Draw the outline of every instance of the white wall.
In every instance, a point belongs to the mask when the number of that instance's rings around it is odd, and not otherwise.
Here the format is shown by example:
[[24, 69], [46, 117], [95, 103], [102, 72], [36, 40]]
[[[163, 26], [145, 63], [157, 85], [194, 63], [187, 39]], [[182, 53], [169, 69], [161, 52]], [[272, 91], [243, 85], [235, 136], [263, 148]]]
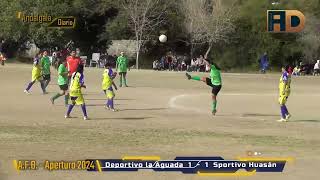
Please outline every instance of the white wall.
[[126, 56], [131, 57], [135, 57], [135, 52], [136, 44], [135, 46], [136, 41], [134, 40], [113, 40], [111, 45], [109, 47], [107, 51], [109, 55], [113, 55], [114, 54], [119, 55], [122, 50], [126, 55]]

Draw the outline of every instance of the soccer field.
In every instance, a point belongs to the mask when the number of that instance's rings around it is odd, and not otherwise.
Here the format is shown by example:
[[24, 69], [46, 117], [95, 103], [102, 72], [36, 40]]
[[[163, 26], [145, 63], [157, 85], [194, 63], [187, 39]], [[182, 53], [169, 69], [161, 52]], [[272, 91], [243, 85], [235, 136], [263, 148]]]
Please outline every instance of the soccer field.
[[[109, 172], [63, 171], [50, 172], [43, 170], [18, 172], [14, 169], [12, 161], [16, 159], [24, 159], [41, 161], [48, 160], [77, 160], [90, 158], [95, 159], [116, 159], [126, 155], [154, 155], [159, 156], [163, 159], [173, 159], [177, 156], [221, 156], [227, 159], [234, 159], [239, 156], [246, 156], [246, 151], [254, 151], [261, 152], [263, 157], [294, 157], [295, 161], [286, 165], [284, 173], [259, 173], [253, 176], [240, 179], [258, 180], [313, 180], [318, 179], [320, 144], [320, 116], [319, 112], [320, 100], [320, 90], [319, 77], [292, 77], [292, 92], [288, 102], [288, 108], [293, 118], [288, 123], [280, 123], [276, 121], [280, 118], [280, 109], [277, 103], [279, 74], [264, 75], [248, 74], [222, 74], [223, 82], [223, 87], [218, 97], [218, 109], [217, 116], [213, 117], [210, 112], [211, 99], [210, 88], [202, 82], [186, 80], [184, 73], [178, 72], [158, 72], [143, 70], [139, 71], [133, 70], [128, 73], [128, 88], [120, 88], [116, 92], [115, 107], [120, 110], [116, 112], [107, 111], [104, 107], [106, 99], [101, 90], [102, 69], [90, 68], [85, 68], [85, 83], [88, 88], [83, 90], [90, 121], [83, 121], [80, 107], [75, 107], [70, 119], [63, 118], [66, 110], [63, 104], [63, 97], [57, 100], [55, 105], [51, 105], [49, 98], [60, 89], [56, 84], [57, 72], [52, 69], [52, 80], [48, 88], [49, 94], [43, 96], [38, 82], [32, 87], [30, 96], [22, 93], [31, 78], [31, 65], [9, 64], [0, 68], [1, 95], [0, 102], [0, 180], [24, 180], [28, 179], [37, 180], [75, 179], [120, 180], [192, 180], [221, 179], [221, 177], [204, 177], [172, 172], [172, 173], [145, 171], [126, 173], [122, 172], [114, 173]], [[238, 177], [228, 177], [223, 179], [239, 179]], [[118, 76], [115, 81], [118, 85]]]

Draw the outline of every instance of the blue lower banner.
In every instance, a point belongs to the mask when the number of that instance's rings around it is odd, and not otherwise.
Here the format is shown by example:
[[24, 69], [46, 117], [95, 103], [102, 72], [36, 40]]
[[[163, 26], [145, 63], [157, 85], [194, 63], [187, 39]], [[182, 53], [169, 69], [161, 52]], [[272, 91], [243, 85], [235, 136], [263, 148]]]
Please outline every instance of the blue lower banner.
[[151, 169], [155, 171], [168, 172], [181, 172], [185, 174], [196, 174], [205, 176], [214, 175], [221, 175], [230, 176], [234, 175], [241, 176], [249, 176], [259, 172], [283, 172], [285, 166], [287, 162], [292, 160], [292, 158], [273, 158], [251, 157], [237, 158], [237, 160], [226, 160], [221, 157], [177, 157], [173, 160], [162, 160], [157, 156], [126, 156], [121, 159], [89, 159], [89, 161], [94, 161], [95, 166], [87, 171], [93, 171], [120, 172], [131, 172], [148, 169]]

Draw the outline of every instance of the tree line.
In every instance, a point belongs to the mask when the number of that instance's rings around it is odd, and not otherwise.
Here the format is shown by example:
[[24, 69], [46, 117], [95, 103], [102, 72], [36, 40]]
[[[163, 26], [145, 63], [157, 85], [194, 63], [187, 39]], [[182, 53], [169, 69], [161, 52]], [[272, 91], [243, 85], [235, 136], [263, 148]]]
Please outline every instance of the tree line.
[[[52, 47], [62, 47], [71, 40], [84, 52], [91, 52], [96, 49], [105, 49], [110, 45], [112, 40], [129, 39], [136, 40], [136, 55], [134, 59], [138, 65], [143, 61], [151, 64], [153, 60], [158, 59], [168, 51], [195, 57], [201, 54], [216, 62], [224, 69], [243, 68], [252, 68], [258, 65], [258, 60], [263, 53], [267, 51], [270, 61], [270, 65], [274, 67], [289, 63], [293, 65], [299, 61], [312, 62], [319, 58], [320, 30], [320, 24], [317, 20], [320, 16], [320, 0], [276, 0], [272, 1], [262, 0], [138, 0], [38, 0], [32, 1], [18, 0], [0, 1], [0, 7], [4, 7], [0, 12], [0, 40], [5, 40], [8, 56], [14, 56], [28, 47], [26, 42], [33, 42], [41, 49]], [[271, 9], [294, 9], [302, 11], [306, 17], [306, 27], [301, 33], [267, 33], [267, 11]], [[72, 29], [48, 28], [46, 23], [25, 23], [17, 18], [18, 11], [27, 14], [36, 14], [40, 15], [47, 14], [54, 17], [65, 16], [76, 16], [76, 27]], [[161, 33], [168, 36], [168, 42], [160, 43], [157, 38]]]

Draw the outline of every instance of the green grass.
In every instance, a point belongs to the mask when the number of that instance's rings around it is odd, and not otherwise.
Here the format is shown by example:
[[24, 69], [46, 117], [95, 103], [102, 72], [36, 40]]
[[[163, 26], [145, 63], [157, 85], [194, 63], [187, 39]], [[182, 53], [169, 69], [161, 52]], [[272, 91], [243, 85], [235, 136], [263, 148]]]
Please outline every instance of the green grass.
[[203, 131], [191, 131], [172, 129], [135, 129], [131, 130], [111, 129], [89, 129], [81, 128], [59, 127], [40, 127], [18, 126], [6, 126], [0, 128], [0, 136], [2, 142], [9, 143], [29, 142], [30, 143], [63, 143], [71, 144], [88, 143], [93, 144], [110, 143], [115, 146], [148, 145], [152, 144], [155, 145], [171, 145], [183, 143], [187, 143], [189, 140], [203, 138], [217, 139], [230, 142], [231, 143], [238, 143], [259, 146], [277, 146], [295, 148], [313, 148], [315, 149], [320, 147], [320, 143], [318, 140], [308, 141], [301, 139], [289, 137], [272, 136], [268, 135], [267, 136], [251, 135], [239, 135], [227, 133]]

